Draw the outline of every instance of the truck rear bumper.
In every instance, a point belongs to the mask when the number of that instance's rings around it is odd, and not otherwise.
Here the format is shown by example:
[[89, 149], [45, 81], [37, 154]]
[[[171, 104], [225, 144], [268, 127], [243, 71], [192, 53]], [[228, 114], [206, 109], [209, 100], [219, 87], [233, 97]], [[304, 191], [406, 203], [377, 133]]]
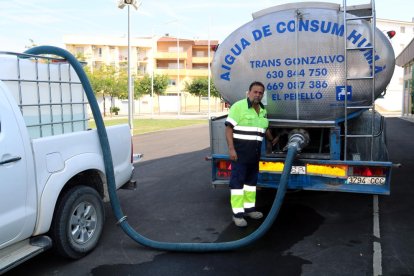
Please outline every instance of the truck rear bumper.
[[[288, 189], [301, 190], [344, 192], [386, 195], [390, 195], [390, 185], [392, 162], [359, 161], [321, 160], [296, 160], [289, 177]], [[283, 168], [283, 159], [279, 160], [264, 158], [260, 162], [260, 168], [257, 187], [278, 188]], [[227, 156], [215, 156], [213, 155], [211, 159], [212, 163], [212, 183], [214, 187], [228, 187], [229, 181], [231, 166]]]

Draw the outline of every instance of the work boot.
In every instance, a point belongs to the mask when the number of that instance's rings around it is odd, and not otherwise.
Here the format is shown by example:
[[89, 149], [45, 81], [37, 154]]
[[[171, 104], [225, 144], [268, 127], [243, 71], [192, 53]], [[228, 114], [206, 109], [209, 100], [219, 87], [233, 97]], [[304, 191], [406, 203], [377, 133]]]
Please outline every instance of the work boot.
[[247, 225], [247, 221], [243, 218], [238, 218], [233, 216], [233, 220], [236, 226], [241, 227], [246, 227]]
[[252, 211], [254, 212], [245, 213], [245, 216], [253, 219], [261, 219], [263, 217], [263, 213], [256, 211]]

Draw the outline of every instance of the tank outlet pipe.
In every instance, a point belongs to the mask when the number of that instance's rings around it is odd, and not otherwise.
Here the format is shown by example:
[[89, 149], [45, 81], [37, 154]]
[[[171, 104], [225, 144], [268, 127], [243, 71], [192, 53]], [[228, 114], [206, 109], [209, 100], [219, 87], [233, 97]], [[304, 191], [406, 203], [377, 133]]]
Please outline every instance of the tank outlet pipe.
[[117, 223], [130, 238], [142, 245], [161, 250], [187, 252], [203, 252], [226, 251], [238, 249], [249, 245], [260, 238], [268, 231], [275, 220], [278, 214], [286, 192], [288, 180], [292, 165], [299, 148], [304, 145], [300, 136], [293, 136], [287, 147], [287, 154], [284, 167], [276, 196], [269, 213], [259, 228], [248, 236], [238, 240], [218, 243], [175, 243], [154, 241], [143, 236], [135, 231], [127, 222], [127, 216], [124, 215], [121, 209], [119, 200], [116, 192], [115, 179], [112, 158], [108, 138], [102, 116], [101, 115], [97, 101], [95, 97], [89, 81], [81, 65], [72, 54], [65, 50], [54, 46], [38, 46], [28, 50], [24, 53], [36, 55], [54, 55], [62, 57], [68, 61], [78, 75], [87, 96], [97, 128], [100, 143], [104, 159], [109, 196], [111, 205], [114, 215], [117, 219]]
[[288, 150], [289, 146], [293, 146], [296, 147], [298, 152], [299, 152], [308, 145], [310, 141], [310, 137], [307, 131], [303, 129], [294, 129], [289, 133], [288, 138], [288, 142], [284, 149], [284, 150]]

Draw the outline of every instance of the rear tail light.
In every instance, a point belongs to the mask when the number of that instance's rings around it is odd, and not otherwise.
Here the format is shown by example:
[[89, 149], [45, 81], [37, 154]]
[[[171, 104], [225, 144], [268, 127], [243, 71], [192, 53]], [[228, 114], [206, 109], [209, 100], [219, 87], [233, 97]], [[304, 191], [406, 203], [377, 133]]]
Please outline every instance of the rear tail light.
[[392, 39], [396, 34], [396, 31], [392, 30], [388, 31], [387, 32], [387, 36], [390, 38], [388, 39]]
[[349, 174], [350, 176], [354, 176], [373, 177], [386, 176], [387, 170], [388, 169], [384, 167], [368, 166], [351, 166], [349, 169]]
[[226, 179], [230, 178], [231, 172], [231, 163], [230, 161], [222, 160], [218, 160], [215, 162], [216, 172], [216, 177], [220, 179]]

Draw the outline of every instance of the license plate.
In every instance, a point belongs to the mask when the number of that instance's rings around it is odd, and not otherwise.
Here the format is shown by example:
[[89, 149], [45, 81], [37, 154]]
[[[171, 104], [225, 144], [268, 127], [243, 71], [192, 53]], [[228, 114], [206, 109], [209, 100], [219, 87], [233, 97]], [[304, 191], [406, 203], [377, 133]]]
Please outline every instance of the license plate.
[[[282, 162], [260, 162], [259, 165], [259, 170], [263, 172], [273, 172], [282, 173], [284, 167], [284, 163]], [[304, 166], [292, 166], [290, 174], [306, 174], [306, 167]]]
[[306, 167], [304, 166], [292, 166], [291, 170], [291, 174], [306, 174]]
[[350, 176], [349, 178], [348, 176], [347, 183], [350, 184], [363, 184], [380, 185], [384, 185], [386, 182], [386, 177], [370, 177], [354, 176]]

